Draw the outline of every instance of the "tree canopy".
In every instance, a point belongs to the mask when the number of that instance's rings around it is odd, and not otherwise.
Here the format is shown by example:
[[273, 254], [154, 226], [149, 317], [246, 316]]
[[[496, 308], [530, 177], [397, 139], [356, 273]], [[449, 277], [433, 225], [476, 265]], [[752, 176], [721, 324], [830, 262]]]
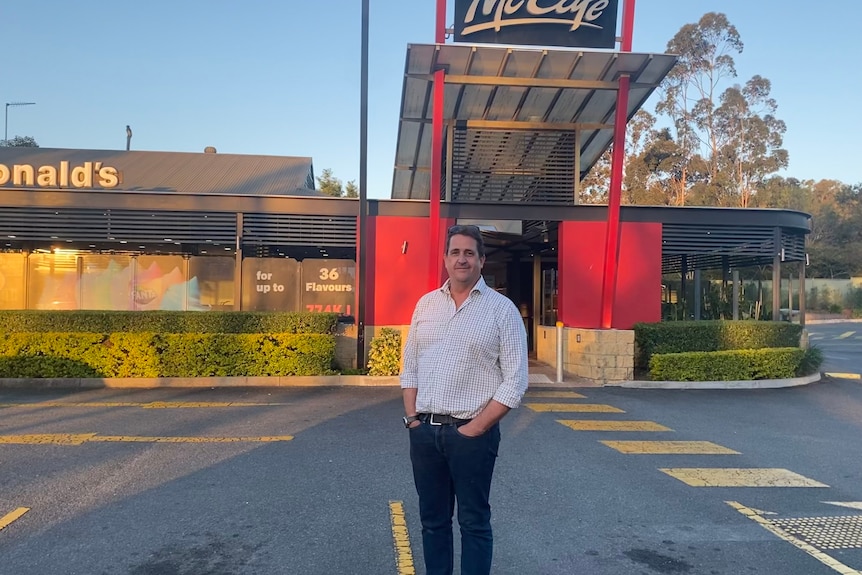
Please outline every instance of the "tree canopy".
[[36, 141], [33, 137], [27, 136], [17, 136], [17, 135], [12, 138], [7, 140], [0, 140], [0, 147], [39, 147]]
[[317, 177], [318, 189], [323, 193], [330, 196], [337, 197], [358, 198], [358, 188], [353, 180], [349, 181], [345, 184], [338, 178], [334, 176], [331, 169], [327, 168], [322, 171], [321, 175]]
[[[813, 221], [808, 243], [811, 276], [837, 278], [862, 275], [862, 183], [851, 185], [832, 180], [815, 181], [781, 177], [778, 173], [789, 166], [789, 152], [782, 147], [787, 125], [779, 118], [777, 101], [771, 96], [771, 82], [759, 74], [738, 83], [735, 57], [741, 57], [744, 45], [739, 33], [723, 13], [709, 12], [697, 22], [684, 25], [667, 44], [667, 52], [679, 55], [678, 61], [658, 90], [659, 99], [654, 115], [642, 109], [629, 121], [626, 142], [622, 203], [646, 205], [699, 205], [795, 209], [812, 214]], [[607, 203], [612, 147], [603, 155], [581, 183], [580, 200], [585, 203]]]

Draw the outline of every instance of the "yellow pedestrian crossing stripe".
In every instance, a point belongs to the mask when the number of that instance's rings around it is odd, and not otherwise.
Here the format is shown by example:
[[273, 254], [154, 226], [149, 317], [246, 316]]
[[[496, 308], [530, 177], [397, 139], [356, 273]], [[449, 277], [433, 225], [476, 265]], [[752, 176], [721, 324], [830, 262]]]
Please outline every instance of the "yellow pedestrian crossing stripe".
[[624, 411], [613, 406], [601, 404], [554, 403], [528, 403], [524, 405], [532, 411], [541, 412], [569, 412], [592, 413], [625, 413]]
[[85, 443], [112, 442], [167, 443], [227, 443], [250, 442], [280, 442], [293, 440], [293, 436], [227, 437], [189, 437], [135, 436], [101, 436], [94, 433], [85, 433], [83, 434], [47, 434], [13, 435], [0, 436], [0, 445], [8, 445], [12, 444], [23, 445], [43, 444], [73, 446]]
[[586, 397], [580, 393], [569, 391], [527, 391], [525, 397], [541, 398], [572, 399], [582, 399]]
[[601, 443], [624, 454], [705, 454], [724, 455], [739, 454], [739, 452], [708, 441], [610, 441], [602, 440]]
[[576, 431], [612, 431], [635, 432], [666, 432], [673, 431], [672, 429], [651, 421], [618, 421], [596, 420], [557, 420], [557, 422]]
[[777, 468], [660, 468], [661, 471], [693, 487], [829, 487], [829, 486], [785, 469]]
[[21, 517], [31, 509], [23, 507], [21, 507], [1, 517], [0, 518], [0, 530], [2, 530]]

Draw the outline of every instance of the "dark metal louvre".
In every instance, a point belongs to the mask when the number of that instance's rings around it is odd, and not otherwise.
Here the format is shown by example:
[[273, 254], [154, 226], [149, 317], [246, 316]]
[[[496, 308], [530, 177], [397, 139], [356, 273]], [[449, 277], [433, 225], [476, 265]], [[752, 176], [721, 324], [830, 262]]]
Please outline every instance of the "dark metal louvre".
[[346, 247], [356, 247], [356, 216], [339, 216], [284, 214], [244, 214], [242, 241], [246, 245], [297, 246]]
[[452, 167], [452, 200], [464, 202], [507, 202], [574, 205], [574, 176], [575, 132], [545, 131], [516, 131], [455, 128]]
[[[775, 256], [783, 254], [783, 262], [805, 261], [805, 235], [801, 233], [791, 233], [782, 229], [768, 226], [703, 225], [663, 223], [662, 269], [663, 273], [676, 273], [682, 271], [684, 262], [687, 270], [702, 269], [742, 268], [759, 265], [772, 265]], [[776, 229], [780, 235], [780, 246], [775, 245]]]
[[207, 241], [231, 243], [235, 241], [236, 215], [231, 213], [180, 212], [160, 211], [81, 209], [68, 208], [58, 209], [32, 207], [0, 207], [0, 234], [20, 240], [43, 241], [67, 240], [74, 242], [103, 242], [108, 241], [161, 242], [168, 238], [175, 243], [201, 243]]

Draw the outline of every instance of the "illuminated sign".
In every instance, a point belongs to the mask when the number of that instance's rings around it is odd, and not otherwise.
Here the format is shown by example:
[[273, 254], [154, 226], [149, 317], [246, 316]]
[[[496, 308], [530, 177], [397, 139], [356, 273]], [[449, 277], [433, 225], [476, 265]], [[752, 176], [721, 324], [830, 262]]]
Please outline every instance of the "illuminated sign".
[[53, 188], [88, 188], [99, 187], [108, 189], [116, 187], [120, 181], [120, 172], [116, 167], [104, 166], [102, 162], [85, 162], [81, 165], [71, 166], [69, 161], [61, 161], [58, 168], [52, 165], [43, 165], [38, 167], [28, 164], [16, 164], [9, 166], [0, 163], [0, 185], [6, 185]]
[[455, 0], [455, 41], [481, 43], [606, 48], [615, 48], [618, 0]]

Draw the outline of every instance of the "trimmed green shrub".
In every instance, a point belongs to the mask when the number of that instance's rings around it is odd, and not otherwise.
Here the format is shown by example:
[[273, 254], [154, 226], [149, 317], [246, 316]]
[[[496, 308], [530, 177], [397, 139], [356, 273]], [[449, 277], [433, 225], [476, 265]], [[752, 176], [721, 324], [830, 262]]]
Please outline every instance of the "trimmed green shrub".
[[284, 312], [220, 312], [146, 311], [142, 312], [124, 311], [54, 311], [34, 310], [20, 311], [0, 310], [0, 324], [6, 333], [56, 332], [107, 333], [136, 332], [167, 333], [290, 333], [294, 334], [305, 333], [332, 334], [336, 332], [338, 315], [330, 313]]
[[162, 348], [160, 356], [162, 376], [167, 377], [292, 376], [328, 375], [335, 372], [331, 369], [335, 352], [335, 340], [333, 336], [321, 335], [267, 334], [165, 334], [158, 337], [156, 346]]
[[799, 325], [786, 322], [756, 321], [713, 321], [666, 322], [660, 323], [639, 323], [634, 326], [637, 353], [635, 360], [635, 369], [645, 369], [650, 363], [650, 358], [655, 354], [662, 354], [701, 351], [705, 352], [729, 350], [792, 347], [798, 347], [803, 327]]
[[805, 352], [803, 358], [797, 371], [797, 376], [804, 376], [811, 375], [818, 372], [823, 362], [823, 355], [822, 350], [814, 346], [810, 346]]
[[14, 356], [10, 357], [0, 357], [0, 378], [99, 378], [104, 376], [89, 365], [72, 359], [52, 356]]
[[[108, 378], [153, 377], [257, 376], [331, 375], [335, 352], [335, 336], [323, 334], [160, 334], [141, 332], [108, 334], [86, 333], [13, 333], [0, 343], [0, 358], [6, 362], [2, 377], [104, 377]], [[85, 365], [92, 371], [86, 373]]]
[[373, 338], [370, 345], [368, 365], [368, 374], [372, 376], [393, 376], [400, 374], [401, 352], [402, 345], [401, 334], [398, 330], [390, 328], [382, 328], [378, 336]]
[[793, 378], [798, 374], [806, 352], [798, 347], [751, 349], [708, 352], [693, 352], [654, 354], [650, 359], [650, 376], [652, 380], [675, 381], [726, 381]]

